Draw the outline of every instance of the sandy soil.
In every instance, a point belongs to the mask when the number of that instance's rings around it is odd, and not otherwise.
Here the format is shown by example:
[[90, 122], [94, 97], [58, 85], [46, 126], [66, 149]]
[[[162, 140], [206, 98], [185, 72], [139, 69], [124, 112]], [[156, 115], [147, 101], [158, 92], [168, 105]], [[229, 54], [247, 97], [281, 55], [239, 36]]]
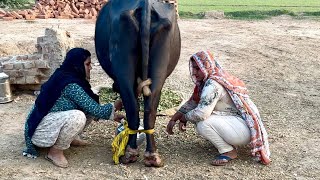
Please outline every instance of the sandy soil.
[[[143, 165], [142, 158], [136, 163], [128, 165], [113, 165], [111, 157], [111, 143], [116, 124], [112, 122], [100, 122], [92, 124], [85, 133], [87, 139], [91, 142], [90, 146], [79, 148], [73, 147], [66, 151], [66, 155], [70, 163], [70, 167], [66, 169], [57, 168], [44, 159], [45, 150], [41, 152], [41, 156], [35, 160], [27, 159], [20, 154], [24, 146], [23, 131], [25, 117], [35, 98], [32, 92], [14, 92], [14, 102], [0, 105], [0, 179], [315, 179], [319, 178], [320, 170], [319, 158], [320, 132], [319, 117], [320, 93], [320, 53], [320, 22], [312, 20], [294, 20], [284, 17], [262, 21], [212, 20], [179, 20], [182, 37], [182, 51], [179, 63], [172, 75], [167, 80], [165, 86], [181, 92], [186, 99], [191, 92], [193, 85], [189, 76], [187, 60], [191, 54], [199, 50], [206, 49], [213, 51], [223, 67], [246, 82], [253, 100], [259, 108], [269, 134], [272, 156], [272, 163], [268, 166], [260, 165], [251, 159], [248, 148], [244, 147], [239, 150], [239, 158], [233, 161], [224, 167], [213, 167], [209, 163], [217, 153], [216, 149], [207, 141], [195, 134], [192, 124], [188, 125], [187, 133], [178, 133], [169, 137], [165, 132], [165, 127], [169, 117], [159, 117], [156, 128], [157, 144], [165, 164], [164, 168], [148, 168]], [[42, 36], [46, 27], [59, 27], [71, 32], [78, 44], [94, 52], [93, 34], [95, 26], [94, 21], [78, 20], [63, 20], [51, 19], [47, 20], [0, 22], [0, 56], [23, 54], [31, 53], [35, 51], [34, 45], [38, 36]], [[110, 85], [110, 80], [97, 63], [94, 67], [92, 81], [92, 85]], [[143, 154], [144, 146], [139, 150]], [[96, 63], [95, 54], [93, 58]]]

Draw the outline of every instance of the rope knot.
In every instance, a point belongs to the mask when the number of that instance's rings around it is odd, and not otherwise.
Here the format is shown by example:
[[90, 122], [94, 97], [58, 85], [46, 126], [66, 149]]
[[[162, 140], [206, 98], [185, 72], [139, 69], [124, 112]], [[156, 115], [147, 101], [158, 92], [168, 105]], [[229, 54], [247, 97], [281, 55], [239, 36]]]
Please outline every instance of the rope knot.
[[151, 91], [149, 87], [150, 84], [151, 86], [152, 82], [150, 78], [149, 78], [146, 80], [142, 81], [141, 78], [138, 78], [137, 80], [138, 84], [137, 91], [138, 96], [140, 95], [143, 90], [143, 95], [145, 96], [149, 96], [151, 95]]

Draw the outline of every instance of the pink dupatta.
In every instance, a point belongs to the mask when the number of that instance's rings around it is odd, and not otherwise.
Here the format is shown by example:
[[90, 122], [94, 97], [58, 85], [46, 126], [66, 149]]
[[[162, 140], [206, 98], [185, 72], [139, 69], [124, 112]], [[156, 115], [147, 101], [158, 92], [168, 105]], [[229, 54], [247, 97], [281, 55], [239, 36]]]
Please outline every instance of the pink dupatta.
[[[209, 51], [201, 51], [191, 56], [193, 57], [190, 58], [194, 59], [197, 64], [205, 76], [205, 80], [210, 78], [216, 81], [222, 85], [227, 91], [231, 97], [235, 105], [240, 112], [242, 116], [250, 130], [251, 136], [250, 145], [251, 149], [251, 153], [255, 160], [259, 161], [263, 164], [267, 165], [271, 162], [270, 157], [269, 145], [268, 140], [268, 136], [263, 124], [259, 113], [254, 103], [250, 99], [248, 95], [248, 91], [243, 81], [236, 77], [231, 75], [222, 69], [220, 65], [214, 59], [212, 55]], [[196, 85], [195, 91], [200, 91], [199, 83], [195, 81]], [[199, 96], [199, 92], [193, 92], [196, 94]]]

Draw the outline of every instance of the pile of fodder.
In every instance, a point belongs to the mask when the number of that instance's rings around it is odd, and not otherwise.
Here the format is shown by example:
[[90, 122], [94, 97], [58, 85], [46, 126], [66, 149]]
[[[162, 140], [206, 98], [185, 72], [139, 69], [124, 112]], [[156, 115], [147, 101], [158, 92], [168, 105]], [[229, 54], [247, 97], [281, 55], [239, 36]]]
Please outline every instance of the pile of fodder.
[[[182, 95], [177, 92], [173, 91], [174, 90], [164, 88], [163, 90], [162, 88], [160, 100], [157, 110], [159, 112], [160, 112], [173, 108], [178, 107], [182, 101], [183, 100]], [[118, 99], [120, 99], [120, 95], [117, 93], [113, 92], [112, 88], [102, 88], [99, 93], [101, 103], [107, 103], [111, 102], [111, 103]], [[143, 106], [144, 108], [143, 101], [143, 97], [139, 95], [138, 100], [140, 108], [140, 111], [143, 111]], [[125, 101], [125, 99], [121, 100], [124, 101]]]

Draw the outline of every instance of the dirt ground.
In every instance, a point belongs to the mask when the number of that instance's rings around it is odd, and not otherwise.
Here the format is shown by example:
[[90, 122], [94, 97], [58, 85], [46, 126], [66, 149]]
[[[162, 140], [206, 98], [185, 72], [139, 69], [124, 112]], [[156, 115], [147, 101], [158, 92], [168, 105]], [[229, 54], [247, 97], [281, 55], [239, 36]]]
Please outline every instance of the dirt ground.
[[[252, 99], [258, 107], [269, 135], [270, 147], [272, 155], [272, 163], [268, 166], [260, 165], [252, 160], [247, 147], [240, 148], [238, 159], [231, 162], [224, 167], [213, 167], [209, 163], [218, 152], [210, 143], [197, 135], [190, 123], [186, 133], [176, 133], [172, 136], [168, 136], [164, 131], [169, 117], [164, 116], [158, 117], [156, 129], [157, 145], [162, 158], [165, 162], [165, 166], [161, 168], [152, 168], [144, 167], [142, 157], [138, 162], [128, 165], [112, 165], [111, 144], [116, 124], [112, 122], [100, 122], [94, 123], [85, 131], [85, 136], [92, 144], [84, 148], [72, 147], [65, 152], [71, 166], [66, 169], [57, 168], [43, 158], [47, 150], [41, 151], [41, 156], [35, 160], [27, 159], [20, 154], [24, 147], [23, 130], [25, 118], [35, 98], [32, 92], [14, 92], [14, 102], [0, 105], [0, 179], [319, 179], [320, 169], [320, 153], [319, 149], [320, 139], [319, 107], [320, 103], [320, 52], [320, 22], [313, 20], [296, 20], [286, 17], [279, 17], [274, 19], [261, 21], [216, 20], [212, 19], [202, 20], [179, 20], [182, 37], [182, 51], [179, 63], [172, 75], [167, 80], [165, 86], [182, 93], [185, 99], [191, 93], [193, 85], [189, 76], [188, 67], [188, 57], [199, 50], [208, 49], [212, 51], [226, 70], [244, 80], [248, 86]], [[78, 45], [87, 48], [94, 53], [93, 37], [95, 25], [94, 21], [80, 20], [65, 20], [49, 19], [30, 22], [26, 21], [0, 21], [0, 57], [9, 55], [28, 54], [35, 51], [36, 37], [44, 35], [44, 29], [48, 27], [59, 27], [69, 31], [74, 37]], [[110, 80], [100, 67], [98, 63], [94, 63], [92, 86], [103, 85], [110, 86]], [[144, 151], [143, 145], [140, 150], [142, 156]], [[92, 59], [97, 62], [94, 54]]]

